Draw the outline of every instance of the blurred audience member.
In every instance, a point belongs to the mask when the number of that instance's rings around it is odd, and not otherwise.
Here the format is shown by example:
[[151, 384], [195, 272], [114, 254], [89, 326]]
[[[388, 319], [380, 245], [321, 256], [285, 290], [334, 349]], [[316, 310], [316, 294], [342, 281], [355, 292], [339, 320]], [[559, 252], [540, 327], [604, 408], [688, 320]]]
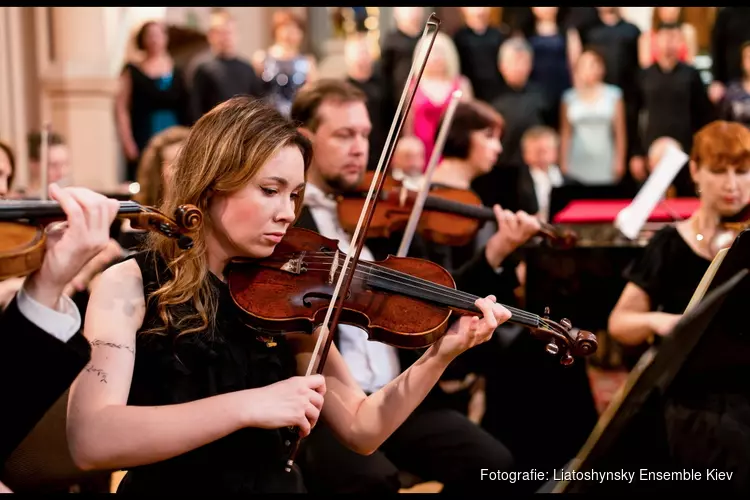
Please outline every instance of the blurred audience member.
[[305, 21], [289, 9], [274, 11], [272, 23], [272, 31], [273, 43], [267, 50], [261, 50], [255, 53], [252, 61], [256, 74], [260, 75], [265, 87], [264, 93], [273, 105], [285, 116], [289, 116], [291, 104], [298, 89], [316, 77], [316, 63], [313, 56], [302, 54], [301, 50], [306, 30]]
[[182, 70], [176, 66], [168, 50], [168, 40], [167, 29], [164, 23], [155, 21], [148, 21], [141, 26], [135, 37], [135, 45], [141, 55], [139, 59], [125, 64], [120, 76], [120, 89], [117, 96], [115, 109], [118, 134], [127, 162], [126, 181], [135, 181], [139, 156], [152, 136], [171, 126], [189, 123], [189, 97]]
[[416, 190], [421, 189], [423, 175], [423, 171], [428, 160], [425, 156], [425, 151], [424, 144], [421, 140], [414, 136], [405, 136], [399, 140], [392, 156], [391, 163], [391, 175], [395, 180], [402, 181], [408, 188]]
[[369, 139], [369, 145], [368, 170], [374, 170], [378, 165], [391, 123], [385, 111], [385, 81], [379, 65], [375, 63], [370, 45], [365, 33], [357, 32], [346, 38], [344, 52], [347, 74], [347, 80], [364, 92], [367, 98], [366, 103], [372, 126], [372, 130]]
[[[657, 49], [656, 62], [643, 72], [639, 83], [643, 107], [647, 117], [645, 129], [642, 136], [630, 138], [631, 142], [643, 141], [635, 147], [640, 156], [644, 154], [654, 140], [663, 136], [672, 137], [678, 141], [684, 151], [690, 151], [692, 147], [693, 137], [696, 132], [714, 119], [715, 110], [709, 99], [698, 70], [678, 60], [683, 40], [680, 25], [662, 24], [654, 36]], [[675, 186], [679, 195], [689, 196], [694, 193], [689, 171], [686, 167], [680, 172], [675, 180]], [[631, 160], [631, 164], [643, 162], [636, 156]], [[634, 165], [630, 170], [641, 171], [638, 165]]]
[[604, 83], [605, 64], [602, 55], [592, 50], [585, 50], [577, 61], [574, 77], [575, 86], [564, 93], [561, 109], [561, 168], [563, 173], [583, 184], [592, 185], [612, 185], [618, 183], [625, 173], [626, 151], [626, 123], [622, 91], [617, 86]]
[[653, 18], [651, 30], [643, 33], [639, 40], [639, 62], [642, 68], [647, 68], [656, 63], [659, 52], [659, 47], [656, 35], [662, 25], [673, 25], [678, 27], [681, 33], [680, 41], [678, 46], [677, 55], [679, 61], [692, 66], [698, 50], [697, 34], [694, 26], [684, 21], [684, 8], [671, 6], [653, 7]]
[[718, 103], [724, 96], [726, 92], [726, 87], [731, 82], [742, 78], [741, 48], [745, 42], [750, 41], [750, 7], [718, 7], [718, 12], [712, 30], [711, 50], [713, 83], [709, 86], [709, 97], [713, 103]]
[[460, 61], [460, 72], [469, 79], [476, 99], [489, 102], [495, 97], [502, 81], [496, 63], [499, 49], [506, 37], [498, 28], [490, 25], [490, 7], [460, 7], [465, 23], [454, 35], [453, 40], [457, 50]]
[[559, 7], [532, 7], [534, 21], [525, 34], [527, 39], [533, 50], [533, 63], [529, 81], [534, 82], [544, 89], [551, 106], [551, 117], [546, 123], [554, 128], [559, 128], [559, 110], [560, 102], [563, 92], [571, 87], [571, 69], [581, 52], [581, 42], [577, 31], [572, 28], [564, 29], [559, 20]]
[[5, 198], [11, 190], [13, 181], [13, 176], [15, 169], [15, 156], [11, 147], [7, 144], [1, 141], [0, 142], [0, 199]]
[[386, 106], [385, 111], [387, 116], [394, 116], [412, 65], [414, 51], [424, 29], [425, 17], [425, 7], [393, 7], [393, 16], [396, 26], [393, 30], [383, 36], [381, 51], [382, 71], [385, 81], [384, 87]]
[[638, 71], [640, 67], [638, 59], [638, 42], [641, 33], [638, 27], [622, 18], [618, 7], [597, 7], [601, 23], [588, 31], [586, 43], [588, 47], [596, 49], [603, 57], [605, 66], [604, 77], [604, 82], [618, 87], [621, 91], [625, 107], [626, 135], [628, 139], [627, 148], [627, 159], [634, 155], [635, 145], [631, 138], [637, 137], [638, 131], [640, 107], [638, 88]]
[[[48, 134], [47, 149], [48, 161], [47, 184], [55, 183], [63, 187], [70, 185], [70, 179], [69, 148], [63, 136], [53, 131]], [[42, 180], [41, 164], [42, 144], [42, 132], [32, 132], [27, 137], [29, 165], [29, 176], [27, 188], [15, 189], [8, 195], [13, 198], [39, 198], [42, 194], [41, 184]]]
[[498, 94], [491, 104], [505, 119], [506, 126], [503, 133], [503, 151], [500, 156], [500, 162], [518, 164], [522, 161], [520, 147], [520, 141], [523, 134], [531, 126], [547, 124], [551, 120], [552, 104], [546, 95], [543, 87], [536, 83], [529, 81], [534, 62], [533, 50], [527, 41], [521, 38], [511, 38], [503, 43], [498, 55], [498, 67], [503, 80], [503, 84]]
[[196, 68], [192, 85], [192, 118], [194, 122], [218, 104], [237, 95], [250, 95], [256, 97], [262, 97], [264, 93], [263, 83], [248, 62], [237, 55], [237, 32], [236, 21], [226, 10], [216, 9], [212, 12], [208, 34], [208, 39], [213, 56], [203, 62]]
[[522, 138], [521, 145], [524, 164], [519, 173], [519, 181], [518, 190], [522, 209], [532, 214], [536, 214], [544, 222], [549, 221], [549, 208], [552, 189], [577, 182], [563, 174], [559, 166], [559, 135], [553, 128], [545, 126], [535, 126], [526, 131]]
[[750, 127], [750, 42], [745, 42], [742, 46], [741, 55], [742, 77], [731, 82], [720, 104], [720, 116], [723, 120], [738, 122]]
[[[467, 78], [460, 73], [460, 62], [454, 43], [448, 35], [440, 32], [436, 36], [418, 86], [415, 93], [408, 118], [405, 124], [404, 131], [405, 135], [414, 135], [423, 141], [425, 148], [425, 157], [428, 162], [434, 148], [437, 129], [442, 116], [449, 104], [453, 93], [458, 90], [463, 91], [462, 100], [470, 100], [473, 95], [471, 84]], [[420, 57], [422, 46], [418, 45], [414, 53], [415, 58]]]

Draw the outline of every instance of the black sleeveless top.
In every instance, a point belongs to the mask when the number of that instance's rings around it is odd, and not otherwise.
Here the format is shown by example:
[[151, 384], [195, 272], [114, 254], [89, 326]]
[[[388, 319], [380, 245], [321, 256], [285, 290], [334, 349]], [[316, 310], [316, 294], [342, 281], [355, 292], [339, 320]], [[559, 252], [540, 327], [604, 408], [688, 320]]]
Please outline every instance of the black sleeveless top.
[[[269, 347], [251, 328], [240, 322], [226, 284], [213, 274], [208, 277], [218, 298], [218, 308], [215, 329], [204, 333], [190, 333], [179, 337], [172, 330], [166, 335], [141, 333], [145, 330], [160, 323], [155, 301], [148, 298], [169, 275], [162, 258], [153, 259], [153, 254], [142, 252], [133, 256], [142, 272], [147, 308], [143, 325], [137, 336], [135, 364], [128, 404], [134, 406], [158, 406], [179, 404], [227, 393], [266, 386], [295, 375], [295, 360], [283, 338], [275, 339], [278, 345]], [[118, 488], [118, 493], [220, 494], [231, 493], [305, 492], [301, 475], [296, 467], [289, 474], [283, 469], [290, 450], [288, 443], [289, 435], [286, 429], [271, 430], [247, 428], [177, 457], [160, 462], [130, 469]]]

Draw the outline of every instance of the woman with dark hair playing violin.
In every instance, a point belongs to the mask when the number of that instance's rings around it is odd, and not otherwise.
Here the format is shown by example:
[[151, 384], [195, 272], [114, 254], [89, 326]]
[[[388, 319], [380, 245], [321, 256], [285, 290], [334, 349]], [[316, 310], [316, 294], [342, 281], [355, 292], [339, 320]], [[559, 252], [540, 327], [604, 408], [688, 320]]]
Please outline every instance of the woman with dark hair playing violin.
[[194, 204], [204, 213], [204, 223], [192, 236], [195, 246], [184, 254], [172, 239], [150, 234], [146, 251], [103, 272], [92, 293], [83, 333], [92, 344], [92, 361], [70, 389], [68, 435], [72, 456], [82, 469], [128, 469], [117, 491], [154, 493], [297, 492], [305, 490], [299, 469], [283, 470], [292, 445], [285, 428], [295, 426], [305, 438], [321, 414], [340, 441], [359, 454], [371, 454], [397, 429], [432, 388], [447, 365], [463, 351], [486, 340], [511, 314], [490, 297], [476, 301], [484, 317], [466, 317], [454, 322], [414, 365], [376, 392], [366, 395], [333, 345], [322, 375], [302, 376], [310, 360], [316, 335], [287, 334], [270, 342], [238, 313], [226, 281], [225, 266], [232, 257], [268, 258], [295, 221], [301, 207], [312, 149], [308, 140], [273, 108], [250, 98], [236, 97], [217, 106], [194, 125], [174, 164], [180, 180], [169, 188], [161, 208], [171, 213], [179, 204]]
[[690, 173], [700, 200], [700, 206], [690, 218], [663, 228], [652, 236], [642, 256], [625, 270], [624, 275], [628, 281], [609, 319], [609, 332], [620, 343], [640, 349], [650, 341], [658, 341], [659, 337], [669, 334], [683, 313], [715, 255], [710, 244], [719, 229], [721, 217], [738, 214], [750, 201], [750, 131], [744, 125], [723, 121], [714, 121], [699, 130], [695, 136], [689, 165]]
[[[580, 448], [596, 422], [597, 414], [584, 366], [562, 367], [549, 358], [538, 356], [538, 341], [519, 333], [514, 324], [498, 330], [495, 339], [465, 353], [454, 364], [452, 373], [472, 372], [485, 378], [485, 409], [481, 426], [506, 445], [513, 455], [515, 470], [549, 470], [563, 466]], [[502, 116], [487, 104], [477, 101], [459, 102], [446, 136], [441, 160], [431, 178], [432, 188], [447, 188], [469, 190], [474, 179], [492, 170], [502, 149], [501, 140], [504, 122]], [[493, 209], [497, 223], [485, 227], [493, 232], [484, 246], [482, 232], [468, 245], [457, 247], [430, 244], [430, 258], [462, 275], [468, 261], [483, 247], [492, 268], [502, 268], [502, 285], [498, 287], [497, 278], [486, 273], [472, 275], [472, 289], [478, 294], [494, 285], [500, 303], [515, 305], [519, 302], [514, 293], [516, 287], [523, 286], [523, 274], [516, 271], [522, 266], [521, 256], [511, 254], [540, 230], [540, 219], [523, 211], [513, 212], [496, 205]], [[566, 435], [552, 441], [534, 432], [555, 408], [565, 404], [570, 420]], [[569, 388], [565, 393], [529, 401], [528, 394], [540, 393], [549, 383], [550, 379]], [[522, 491], [533, 491], [541, 485], [528, 480], [517, 486]], [[508, 379], [519, 373], [524, 373], [514, 384], [508, 384]], [[503, 261], [491, 261], [493, 255], [504, 255]], [[494, 245], [508, 248], [500, 252], [493, 250]]]

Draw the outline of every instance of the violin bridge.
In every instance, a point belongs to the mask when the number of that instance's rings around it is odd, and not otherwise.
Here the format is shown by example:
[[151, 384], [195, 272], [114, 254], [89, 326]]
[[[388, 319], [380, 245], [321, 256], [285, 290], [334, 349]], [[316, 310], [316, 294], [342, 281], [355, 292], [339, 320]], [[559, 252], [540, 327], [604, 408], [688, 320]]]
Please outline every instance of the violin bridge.
[[284, 264], [280, 268], [281, 270], [295, 274], [300, 274], [305, 270], [304, 261], [304, 257], [305, 253], [304, 252], [297, 258], [291, 259]]
[[335, 276], [336, 270], [338, 269], [339, 265], [339, 252], [337, 249], [333, 257], [331, 267], [329, 273], [328, 283], [333, 284]]

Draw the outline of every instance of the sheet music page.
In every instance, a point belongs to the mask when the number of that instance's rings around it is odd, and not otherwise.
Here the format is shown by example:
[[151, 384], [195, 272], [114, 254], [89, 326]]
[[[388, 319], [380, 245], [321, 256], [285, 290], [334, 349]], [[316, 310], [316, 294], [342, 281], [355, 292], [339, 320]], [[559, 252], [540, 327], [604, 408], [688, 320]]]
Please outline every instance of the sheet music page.
[[671, 145], [668, 145], [661, 159], [629, 206], [619, 212], [614, 225], [628, 238], [632, 240], [637, 238], [642, 228], [655, 208], [659, 203], [676, 176], [689, 159], [688, 155]]

